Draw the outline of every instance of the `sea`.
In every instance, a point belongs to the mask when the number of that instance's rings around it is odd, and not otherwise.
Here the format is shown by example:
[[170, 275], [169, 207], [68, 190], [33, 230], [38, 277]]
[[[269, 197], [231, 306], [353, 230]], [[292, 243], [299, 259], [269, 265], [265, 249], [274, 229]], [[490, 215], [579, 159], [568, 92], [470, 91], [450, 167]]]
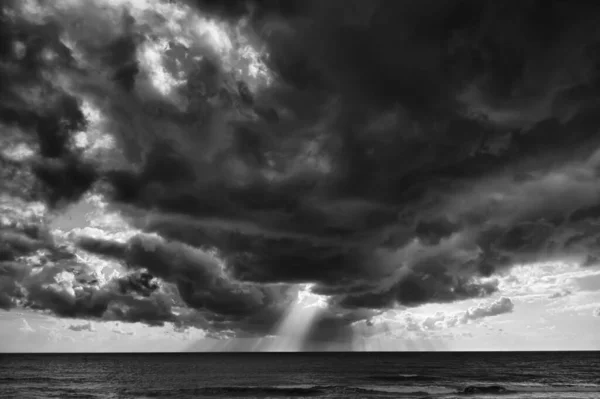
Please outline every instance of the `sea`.
[[0, 398], [36, 399], [47, 398], [131, 399], [154, 398], [426, 398], [544, 398], [571, 399], [600, 398], [600, 352], [501, 352], [491, 353], [471, 352], [329, 353], [198, 353], [168, 354], [0, 354]]

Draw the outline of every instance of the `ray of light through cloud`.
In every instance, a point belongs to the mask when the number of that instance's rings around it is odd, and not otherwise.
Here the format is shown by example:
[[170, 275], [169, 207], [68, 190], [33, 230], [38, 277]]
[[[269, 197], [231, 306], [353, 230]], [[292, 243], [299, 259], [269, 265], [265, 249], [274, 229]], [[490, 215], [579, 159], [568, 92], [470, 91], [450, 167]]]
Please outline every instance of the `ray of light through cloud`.
[[298, 293], [296, 301], [291, 304], [289, 308], [282, 317], [274, 333], [274, 339], [266, 348], [267, 351], [281, 352], [294, 352], [302, 350], [306, 339], [315, 318], [318, 314], [326, 305], [322, 297], [311, 293], [312, 284], [305, 284]]

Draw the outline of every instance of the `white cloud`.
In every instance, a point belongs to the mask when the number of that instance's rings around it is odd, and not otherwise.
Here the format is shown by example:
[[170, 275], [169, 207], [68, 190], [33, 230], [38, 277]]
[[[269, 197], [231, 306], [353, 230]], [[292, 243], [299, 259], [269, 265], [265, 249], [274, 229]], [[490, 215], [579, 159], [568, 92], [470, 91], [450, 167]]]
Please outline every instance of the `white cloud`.
[[438, 312], [434, 315], [426, 318], [421, 325], [424, 329], [429, 330], [448, 328], [485, 318], [513, 312], [514, 305], [511, 299], [507, 297], [502, 297], [490, 303], [481, 303], [474, 307], [469, 308], [466, 312], [460, 312], [448, 315], [443, 312]]
[[598, 307], [593, 310], [593, 315], [596, 317], [600, 317], [600, 307]]
[[1, 224], [15, 224], [36, 223], [41, 223], [46, 215], [47, 211], [46, 205], [40, 202], [28, 202], [16, 197], [3, 194], [0, 197], [0, 215], [3, 215], [0, 219]]
[[590, 268], [582, 268], [575, 262], [546, 262], [514, 266], [508, 274], [499, 279], [499, 290], [508, 296], [522, 300], [536, 301], [560, 298], [585, 290], [594, 290], [600, 288], [600, 275], [597, 271]]
[[481, 303], [476, 307], [470, 308], [466, 313], [466, 317], [471, 320], [474, 320], [486, 317], [489, 317], [512, 312], [514, 305], [510, 298], [506, 297], [502, 297], [497, 300], [487, 305]]
[[22, 332], [27, 333], [31, 333], [35, 332], [35, 331], [25, 319], [22, 319], [22, 326], [19, 330]]
[[514, 306], [513, 301], [507, 297], [502, 297], [493, 301], [476, 305], [465, 311], [454, 312], [438, 311], [433, 314], [427, 315], [420, 315], [405, 311], [389, 311], [381, 315], [372, 318], [372, 326], [369, 327], [369, 336], [376, 336], [381, 335], [398, 337], [413, 334], [423, 337], [430, 337], [438, 331], [467, 324], [487, 318], [509, 313], [513, 312]]
[[423, 328], [430, 330], [441, 328], [446, 319], [446, 317], [445, 313], [441, 312], [436, 312], [435, 316], [430, 316], [425, 319], [422, 324], [421, 324]]

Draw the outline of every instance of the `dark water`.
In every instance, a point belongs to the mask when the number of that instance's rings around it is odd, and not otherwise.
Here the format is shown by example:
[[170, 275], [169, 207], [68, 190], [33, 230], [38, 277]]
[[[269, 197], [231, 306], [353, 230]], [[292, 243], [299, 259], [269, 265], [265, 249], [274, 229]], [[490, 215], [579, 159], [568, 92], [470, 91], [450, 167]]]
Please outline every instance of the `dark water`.
[[[224, 398], [246, 397], [263, 398], [302, 397], [325, 398], [462, 398], [466, 397], [541, 398], [600, 398], [600, 352], [554, 353], [304, 353], [230, 354], [128, 354], [0, 355], [0, 398]], [[491, 385], [502, 386], [507, 392], [473, 393], [460, 393], [468, 386], [482, 387]]]

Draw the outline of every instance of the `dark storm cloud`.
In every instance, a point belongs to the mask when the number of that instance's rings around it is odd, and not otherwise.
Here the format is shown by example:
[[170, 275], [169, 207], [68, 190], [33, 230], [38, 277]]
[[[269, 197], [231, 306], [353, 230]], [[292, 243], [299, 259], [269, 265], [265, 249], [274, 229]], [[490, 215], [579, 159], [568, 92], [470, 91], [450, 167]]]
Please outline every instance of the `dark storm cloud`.
[[[139, 235], [132, 238], [126, 245], [88, 238], [78, 240], [82, 249], [102, 255], [108, 255], [125, 263], [133, 272], [126, 276], [114, 280], [114, 284], [120, 294], [137, 294], [143, 297], [150, 297], [158, 288], [158, 280], [175, 284], [177, 294], [185, 305], [200, 312], [200, 319], [195, 320], [195, 316], [182, 316], [173, 321], [184, 326], [202, 324], [206, 327], [212, 326], [214, 334], [219, 335], [219, 329], [237, 330], [241, 333], [255, 332], [266, 333], [270, 332], [270, 327], [278, 321], [298, 290], [286, 284], [276, 284], [272, 281], [260, 281], [274, 284], [256, 285], [250, 282], [241, 282], [234, 277], [218, 257], [204, 250], [176, 241], [168, 241], [150, 236]], [[117, 314], [114, 319], [124, 319]], [[113, 247], [120, 249], [114, 252]]]
[[140, 40], [133, 34], [132, 30], [135, 20], [124, 10], [123, 17], [124, 34], [111, 42], [106, 49], [106, 62], [113, 70], [112, 79], [120, 85], [124, 90], [131, 91], [134, 85], [136, 76], [139, 72], [139, 67], [136, 55], [136, 39]]
[[29, 272], [28, 268], [16, 262], [10, 262], [2, 261], [0, 264], [0, 309], [9, 310], [15, 307], [23, 296], [21, 288], [17, 283], [23, 276]]
[[118, 286], [119, 284], [120, 291], [124, 294], [131, 292], [134, 292], [145, 297], [148, 297], [159, 288], [158, 283], [151, 281], [155, 278], [151, 274], [143, 272], [138, 272], [119, 279], [117, 281]]
[[100, 239], [87, 236], [81, 236], [76, 238], [76, 243], [81, 249], [97, 254], [110, 257], [119, 258], [124, 258], [126, 249], [126, 245], [125, 244], [104, 239]]
[[27, 269], [18, 263], [12, 271], [5, 262], [2, 267], [3, 274], [0, 280], [3, 289], [1, 297], [3, 308], [12, 308], [18, 303], [31, 309], [49, 311], [60, 317], [112, 321], [140, 322], [149, 325], [162, 325], [166, 322], [176, 322], [177, 318], [173, 311], [174, 301], [172, 295], [160, 289], [149, 274], [142, 272], [137, 272], [100, 283], [90, 267], [74, 263], [69, 266], [47, 266], [43, 268]]
[[31, 253], [38, 249], [48, 246], [48, 243], [43, 240], [38, 239], [27, 234], [27, 231], [22, 231], [16, 228], [5, 228], [0, 230], [0, 256], [2, 260], [9, 261], [13, 260], [19, 256]]
[[[95, 4], [61, 10], [41, 24], [3, 14], [0, 120], [20, 128], [37, 153], [32, 160], [9, 166], [39, 183], [14, 188], [2, 181], [2, 190], [35, 191], [52, 206], [75, 200], [95, 186], [111, 200], [110, 207], [145, 232], [124, 243], [81, 236], [75, 241], [78, 248], [127, 265], [130, 272], [99, 287], [90, 276], [72, 292], [54, 281], [62, 269], [55, 264], [17, 279], [6, 265], [0, 305], [7, 308], [20, 301], [62, 316], [145, 322], [205, 323], [215, 331], [270, 332], [298, 291], [292, 284], [311, 283], [313, 292], [327, 297], [329, 307], [318, 319], [310, 340], [343, 340], [352, 323], [399, 304], [408, 306], [488, 296], [499, 289], [492, 277], [516, 263], [573, 256], [600, 257], [597, 239], [598, 167], [598, 76], [599, 6], [561, 1], [338, 1], [309, 1], [241, 2], [186, 1], [201, 13], [236, 25], [244, 15], [249, 23], [236, 26], [256, 47], [264, 47], [274, 81], [266, 88], [235, 72], [220, 53], [200, 39], [181, 43], [167, 33], [167, 17], [124, 10], [108, 13]], [[99, 105], [118, 150], [106, 159], [87, 160], [73, 145], [73, 134], [87, 128], [80, 97]], [[152, 85], [144, 51], [160, 44], [166, 72], [186, 83], [164, 93]], [[3, 230], [0, 256], [5, 263], [44, 248], [35, 237]], [[191, 315], [174, 314], [174, 302], [198, 311]], [[48, 93], [36, 103], [25, 87]], [[60, 72], [70, 76], [71, 85], [61, 85]], [[67, 47], [65, 36], [77, 42]], [[58, 56], [46, 58], [48, 48]], [[157, 41], [164, 34], [168, 44]]]
[[445, 219], [440, 220], [426, 221], [419, 221], [415, 228], [415, 234], [420, 240], [428, 245], [438, 245], [441, 239], [449, 237], [453, 233], [460, 230], [458, 226]]
[[489, 296], [498, 290], [497, 283], [480, 283], [471, 281], [470, 278], [452, 276], [447, 274], [433, 276], [424, 272], [423, 274], [412, 274], [406, 277], [386, 291], [379, 293], [369, 293], [361, 295], [347, 295], [341, 300], [340, 304], [346, 307], [359, 307], [382, 308], [391, 307], [398, 304], [413, 306], [431, 302], [441, 303], [473, 298]]
[[[576, 105], [571, 115], [565, 118], [559, 99], [566, 87], [582, 86], [594, 75], [587, 52], [574, 52], [568, 41], [585, 41], [584, 31], [592, 28], [591, 9], [564, 9], [560, 1], [548, 6], [533, 2], [511, 3], [502, 8], [490, 3], [454, 2], [430, 4], [380, 2], [370, 13], [369, 23], [339, 17], [336, 7], [323, 7], [311, 1], [284, 7], [278, 4], [255, 5], [252, 26], [269, 47], [269, 65], [286, 86], [277, 86], [257, 95], [281, 100], [287, 113], [306, 116], [293, 127], [303, 126], [307, 136], [300, 138], [282, 122], [233, 129], [239, 144], [223, 153], [224, 157], [207, 164], [189, 159], [172, 146], [150, 151], [140, 173], [111, 175], [119, 199], [144, 207], [214, 219], [212, 225], [157, 218], [144, 226], [147, 230], [197, 246], [219, 248], [234, 278], [250, 282], [314, 282], [315, 292], [336, 296], [334, 302], [353, 307], [384, 307], [399, 303], [414, 305], [434, 301], [447, 301], [488, 295], [498, 288], [492, 283], [478, 283], [476, 276], [487, 277], [517, 261], [531, 260], [552, 249], [551, 239], [557, 232], [557, 221], [570, 210], [563, 204], [550, 204], [535, 210], [536, 199], [527, 197], [549, 190], [556, 199], [565, 191], [547, 169], [567, 164], [569, 147], [584, 160], [591, 153], [580, 145], [593, 138], [594, 124], [587, 110]], [[315, 145], [309, 161], [329, 163], [328, 170], [289, 176], [281, 182], [268, 181], [256, 174], [237, 187], [228, 167], [234, 160], [254, 174], [266, 165], [260, 154], [274, 158], [287, 145], [302, 150], [293, 140]], [[391, 239], [399, 252], [416, 237], [422, 250], [431, 252], [428, 260], [401, 261], [392, 251], [383, 257], [377, 248]], [[471, 256], [450, 261], [434, 249], [458, 235], [471, 242]], [[593, 177], [571, 194], [579, 204], [594, 200]], [[306, 94], [338, 100], [317, 107], [293, 101]], [[244, 7], [223, 8], [215, 4], [211, 12], [235, 18]], [[552, 61], [570, 55], [579, 77]], [[556, 17], [565, 11], [572, 21], [585, 17], [583, 26], [574, 26]], [[404, 265], [409, 271], [390, 283], [381, 283]], [[218, 180], [208, 180], [198, 167], [213, 171]], [[510, 215], [510, 206], [526, 205], [519, 215]], [[277, 166], [289, 171], [294, 164], [285, 160]], [[550, 28], [538, 20], [540, 14], [549, 16]], [[525, 180], [519, 178], [522, 168], [533, 173]], [[279, 139], [270, 138], [269, 129], [278, 130]], [[491, 198], [495, 189], [501, 193], [498, 199]], [[517, 117], [517, 110], [525, 110], [525, 116]], [[510, 25], [510, 34], [500, 33]], [[548, 28], [554, 41], [548, 42]], [[328, 109], [329, 119], [321, 114]]]
[[96, 178], [95, 172], [92, 166], [85, 163], [72, 148], [72, 134], [85, 128], [86, 120], [80, 109], [79, 99], [64, 91], [56, 80], [56, 74], [74, 70], [74, 62], [70, 51], [60, 39], [62, 28], [57, 21], [50, 20], [37, 24], [8, 14], [12, 3], [3, 5], [1, 16], [4, 33], [1, 46], [0, 57], [2, 57], [0, 99], [0, 120], [6, 129], [15, 126], [23, 130], [19, 141], [29, 142], [34, 141], [38, 153], [36, 158], [31, 162], [23, 164], [20, 168], [30, 168], [41, 184], [32, 193], [45, 199], [53, 206], [64, 200], [70, 201], [76, 199], [91, 187]]
[[152, 275], [143, 271], [137, 271], [105, 281], [88, 265], [80, 263], [70, 250], [55, 244], [41, 227], [33, 224], [17, 225], [0, 228], [0, 246], [2, 257], [0, 261], [0, 308], [8, 310], [19, 305], [38, 310], [49, 311], [60, 317], [102, 320], [115, 320], [145, 323], [149, 325], [162, 325], [166, 322], [176, 322], [177, 317], [173, 314], [174, 296], [165, 288], [160, 288]]
[[[171, 299], [162, 293], [151, 294], [143, 289], [142, 283], [133, 286], [134, 277], [128, 277], [112, 281], [100, 286], [92, 279], [87, 277], [91, 271], [87, 266], [76, 265], [68, 269], [61, 267], [46, 267], [38, 272], [31, 274], [20, 282], [27, 292], [24, 299], [25, 305], [34, 309], [48, 310], [59, 316], [69, 318], [84, 318], [107, 320], [119, 320], [133, 322], [140, 322], [152, 325], [159, 325], [176, 320], [171, 310]], [[144, 295], [136, 296], [130, 295], [141, 291]], [[151, 287], [146, 289], [151, 292]]]
[[245, 286], [235, 286], [230, 284], [217, 260], [203, 252], [176, 242], [166, 243], [162, 241], [148, 237], [136, 237], [130, 244], [127, 260], [129, 264], [140, 267], [145, 267], [150, 272], [167, 281], [176, 283], [182, 296], [188, 303], [195, 304], [199, 307], [205, 307], [218, 313], [231, 314], [243, 314], [252, 309], [261, 306], [266, 294], [260, 289], [251, 285]]
[[[273, 285], [258, 285], [238, 281], [232, 278], [218, 259], [209, 253], [176, 241], [166, 242], [161, 239], [145, 236], [136, 236], [130, 240], [126, 258], [128, 266], [147, 269], [149, 273], [167, 282], [175, 284], [183, 301], [192, 308], [209, 312], [208, 318], [218, 325], [231, 328], [239, 328], [237, 324], [243, 325], [250, 330], [258, 328], [262, 330], [276, 321], [291, 299], [289, 287]], [[264, 321], [264, 326], [255, 326], [258, 321]]]
[[[90, 268], [77, 262], [73, 253], [55, 244], [51, 234], [43, 219], [26, 221], [21, 220], [27, 209], [19, 211], [17, 205], [21, 199], [46, 201], [51, 207], [74, 201], [91, 188], [97, 176], [95, 166], [85, 160], [73, 145], [74, 133], [86, 129], [87, 121], [81, 109], [81, 99], [68, 90], [61, 74], [76, 76], [81, 72], [69, 48], [64, 43], [64, 26], [55, 18], [46, 18], [41, 22], [21, 17], [18, 3], [4, 3], [2, 7], [2, 41], [0, 45], [1, 66], [0, 119], [3, 124], [2, 151], [10, 150], [11, 146], [24, 143], [36, 152], [35, 156], [24, 160], [14, 160], [2, 152], [1, 193], [4, 207], [0, 227], [0, 307], [7, 309], [19, 305], [52, 312], [63, 317], [125, 320], [155, 325], [176, 319], [171, 311], [171, 298], [157, 291], [154, 283], [143, 274], [134, 274], [100, 284]], [[114, 78], [123, 79], [122, 65], [126, 66], [134, 51], [116, 43], [111, 43], [111, 50], [115, 55], [108, 62], [120, 74]]]

